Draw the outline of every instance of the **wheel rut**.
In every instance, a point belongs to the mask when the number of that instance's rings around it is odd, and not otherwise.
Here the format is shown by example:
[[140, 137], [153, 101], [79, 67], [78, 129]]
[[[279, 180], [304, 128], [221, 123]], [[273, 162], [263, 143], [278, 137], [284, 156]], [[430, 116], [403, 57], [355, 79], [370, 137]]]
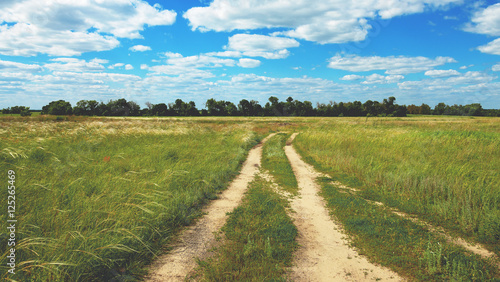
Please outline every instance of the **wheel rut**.
[[298, 241], [300, 246], [296, 254], [288, 279], [295, 281], [371, 281], [375, 280], [390, 281], [400, 281], [405, 280], [390, 270], [371, 263], [365, 258], [361, 256], [353, 249], [348, 246], [348, 242], [344, 239], [345, 235], [340, 230], [340, 226], [334, 223], [327, 210], [324, 201], [318, 194], [320, 189], [315, 180], [320, 174], [311, 166], [305, 163], [290, 144], [298, 133], [294, 133], [290, 138], [285, 147], [285, 151], [298, 182], [299, 190], [299, 196], [291, 200], [291, 206], [294, 212], [290, 214], [299, 230]]
[[219, 199], [213, 201], [202, 211], [206, 214], [193, 225], [188, 227], [182, 231], [180, 235], [171, 246], [172, 250], [168, 253], [160, 257], [151, 265], [150, 274], [146, 277], [145, 281], [184, 281], [186, 277], [196, 266], [196, 258], [202, 258], [208, 255], [211, 248], [215, 245], [216, 241], [215, 233], [225, 224], [227, 217], [226, 213], [230, 212], [240, 204], [248, 185], [254, 178], [260, 168], [262, 151], [262, 145], [275, 134], [270, 134], [257, 145], [249, 151], [248, 157], [242, 166], [241, 172], [231, 183], [227, 189], [220, 194]]

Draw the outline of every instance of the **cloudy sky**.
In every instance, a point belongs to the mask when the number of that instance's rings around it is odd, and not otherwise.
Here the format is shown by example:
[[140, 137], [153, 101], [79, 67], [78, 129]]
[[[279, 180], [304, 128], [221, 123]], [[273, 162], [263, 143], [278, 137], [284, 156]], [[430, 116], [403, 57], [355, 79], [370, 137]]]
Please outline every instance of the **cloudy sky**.
[[274, 95], [283, 100], [290, 96], [296, 99], [315, 102], [380, 100], [394, 95], [398, 104], [459, 104], [480, 103], [486, 108], [500, 108], [500, 5], [493, 1], [437, 0], [178, 0], [1, 0], [0, 5], [0, 108], [22, 105], [38, 109], [52, 101], [62, 99], [75, 103], [83, 99], [93, 99], [106, 102], [111, 99], [126, 98], [145, 106], [145, 102], [168, 103], [180, 98], [187, 102], [193, 100], [200, 109], [208, 98], [229, 100], [236, 103], [243, 99], [253, 99], [265, 103], [269, 96]]

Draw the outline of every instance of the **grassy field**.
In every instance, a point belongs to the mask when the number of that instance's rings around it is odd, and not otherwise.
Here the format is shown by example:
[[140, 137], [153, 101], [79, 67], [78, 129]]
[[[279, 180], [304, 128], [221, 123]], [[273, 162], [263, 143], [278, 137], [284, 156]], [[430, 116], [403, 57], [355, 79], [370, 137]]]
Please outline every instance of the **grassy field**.
[[[321, 121], [298, 136], [294, 144], [307, 161], [341, 181], [359, 189], [363, 198], [382, 202], [387, 205], [417, 216], [435, 225], [444, 227], [453, 234], [484, 243], [492, 251], [500, 255], [500, 154], [500, 118], [474, 118], [452, 117], [443, 118], [425, 117], [414, 117], [403, 119], [339, 119], [334, 122]], [[331, 202], [333, 197], [327, 197]]]
[[[144, 268], [162, 249], [182, 226], [190, 224], [200, 213], [200, 208], [222, 190], [236, 174], [249, 149], [270, 132], [285, 131], [290, 133], [277, 135], [264, 146], [262, 165], [284, 189], [293, 194], [297, 191], [296, 181], [281, 149], [291, 132], [300, 132], [293, 144], [306, 161], [336, 180], [357, 188], [360, 192], [355, 195], [342, 193], [327, 179], [322, 179], [323, 195], [332, 211], [340, 210], [336, 215], [353, 238], [353, 244], [374, 259], [412, 277], [426, 277], [430, 280], [453, 279], [479, 280], [491, 278], [496, 272], [478, 258], [468, 255], [406, 220], [398, 219], [382, 208], [373, 207], [365, 199], [378, 201], [445, 228], [453, 234], [486, 244], [489, 249], [500, 256], [500, 119], [459, 117], [357, 118], [151, 118], [21, 117], [1, 116], [0, 121], [0, 173], [6, 187], [8, 169], [16, 172], [16, 266], [16, 279], [20, 281], [39, 280], [85, 281], [136, 278], [145, 274]], [[286, 220], [254, 216], [269, 208], [281, 215], [288, 204], [266, 187], [268, 183], [261, 179], [253, 183], [245, 203], [232, 214], [224, 233], [231, 245], [213, 261], [202, 263], [205, 277], [239, 278], [241, 273], [259, 272], [253, 268], [258, 260], [242, 265], [240, 274], [227, 270], [224, 260], [235, 255], [226, 250], [240, 250], [279, 265], [272, 277], [277, 280], [289, 258], [288, 254], [276, 257], [273, 250], [280, 250], [278, 239], [270, 233], [289, 225]], [[7, 278], [6, 257], [8, 253], [6, 228], [7, 214], [3, 210], [0, 214], [2, 225], [0, 237], [0, 278]], [[265, 233], [260, 225], [267, 221], [273, 223]], [[6, 201], [8, 189], [0, 189], [0, 198]], [[269, 206], [259, 207], [258, 201], [269, 202]], [[364, 236], [382, 241], [360, 240]], [[396, 257], [389, 254], [400, 251]], [[375, 248], [381, 244], [388, 248]]]
[[[5, 185], [8, 170], [16, 171], [17, 234], [16, 255], [17, 267], [15, 276], [19, 281], [38, 280], [67, 280], [71, 281], [108, 280], [118, 276], [137, 276], [143, 273], [142, 266], [160, 252], [161, 248], [180, 226], [186, 225], [199, 215], [199, 209], [207, 201], [216, 197], [217, 191], [225, 189], [226, 185], [236, 174], [249, 149], [262, 137], [253, 128], [252, 124], [200, 122], [189, 120], [169, 120], [79, 119], [75, 121], [29, 120], [7, 118], [0, 121], [0, 170], [5, 176]], [[6, 277], [7, 234], [3, 232], [0, 242], [2, 257], [2, 277]], [[7, 199], [7, 189], [1, 189], [0, 194], [1, 199]], [[3, 210], [0, 219], [3, 226], [8, 217]]]

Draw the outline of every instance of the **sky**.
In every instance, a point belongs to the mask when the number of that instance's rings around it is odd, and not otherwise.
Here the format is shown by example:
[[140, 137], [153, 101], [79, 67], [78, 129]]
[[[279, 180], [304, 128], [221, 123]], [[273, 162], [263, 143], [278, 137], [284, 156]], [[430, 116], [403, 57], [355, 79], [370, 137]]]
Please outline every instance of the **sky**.
[[285, 101], [287, 97], [318, 103], [378, 100], [393, 96], [398, 104], [428, 104], [432, 107], [438, 103], [459, 104], [481, 103], [484, 108], [500, 108], [500, 4], [494, 1], [430, 0], [179, 0], [0, 0], [0, 109], [20, 105], [38, 109], [52, 101], [63, 99], [75, 105], [80, 100], [108, 101], [124, 98], [145, 107], [145, 103], [171, 103], [178, 99], [195, 102], [200, 110], [208, 98], [238, 103], [241, 99], [256, 100], [264, 104], [271, 95]]

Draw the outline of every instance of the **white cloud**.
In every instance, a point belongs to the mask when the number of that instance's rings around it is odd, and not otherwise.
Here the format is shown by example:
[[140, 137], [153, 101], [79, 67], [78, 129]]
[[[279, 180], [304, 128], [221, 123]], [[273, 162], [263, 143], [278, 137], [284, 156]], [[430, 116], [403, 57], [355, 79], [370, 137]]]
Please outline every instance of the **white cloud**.
[[472, 22], [467, 25], [464, 29], [469, 32], [484, 34], [494, 36], [500, 36], [500, 3], [497, 3], [479, 11], [475, 12], [471, 20]]
[[295, 40], [290, 38], [277, 37], [253, 34], [238, 34], [231, 36], [228, 40], [228, 44], [227, 48], [230, 50], [246, 52], [244, 51], [273, 51], [280, 50], [292, 47], [297, 47], [301, 44]]
[[40, 53], [56, 56], [75, 56], [85, 52], [111, 50], [119, 45], [119, 41], [114, 37], [103, 35], [93, 32], [65, 31], [53, 31], [46, 29], [42, 29], [36, 26], [24, 23], [18, 23], [12, 26], [2, 25], [0, 27], [0, 54], [11, 56], [34, 56]]
[[251, 34], [237, 34], [232, 36], [228, 40], [228, 45], [224, 47], [228, 49], [227, 53], [220, 52], [221, 55], [240, 57], [242, 55], [250, 57], [262, 57], [268, 59], [282, 59], [288, 57], [290, 53], [286, 48], [297, 47], [300, 45], [296, 40], [289, 38], [270, 36]]
[[386, 84], [397, 83], [405, 77], [401, 75], [391, 75], [385, 76], [377, 74], [371, 74], [373, 75], [366, 76], [366, 80], [361, 83], [364, 84]]
[[129, 48], [129, 50], [133, 51], [134, 52], [142, 52], [151, 50], [151, 47], [142, 45], [136, 45], [134, 46]]
[[134, 68], [131, 64], [127, 64], [126, 66], [125, 64], [125, 69], [128, 70], [133, 70]]
[[462, 66], [458, 69], [462, 70], [465, 70], [466, 69], [474, 66], [472, 63], [471, 65], [466, 66]]
[[498, 55], [500, 55], [500, 38], [498, 38], [491, 42], [486, 45], [485, 45], [478, 47], [478, 51], [479, 50], [484, 53]]
[[[470, 32], [488, 35], [493, 36], [500, 36], [500, 3], [497, 3], [486, 8], [476, 11], [473, 16], [470, 23], [465, 26], [464, 30]], [[485, 45], [481, 46], [477, 48], [481, 52], [489, 54], [500, 55], [500, 38], [498, 38]]]
[[356, 72], [363, 72], [377, 70], [385, 70], [387, 74], [401, 74], [416, 73], [429, 70], [437, 66], [443, 65], [447, 63], [452, 63], [456, 62], [453, 58], [447, 57], [437, 57], [436, 59], [432, 59], [424, 57], [409, 57], [401, 56], [397, 57], [393, 56], [385, 57], [374, 56], [368, 57], [363, 57], [354, 55], [346, 56], [336, 55], [329, 60], [328, 68], [338, 69]]
[[33, 73], [42, 71], [42, 67], [38, 65], [34, 64], [26, 64], [15, 62], [9, 61], [5, 61], [0, 59], [0, 72], [19, 72], [17, 71], [28, 72]]
[[399, 83], [400, 89], [415, 89], [415, 88], [427, 90], [446, 89], [456, 89], [470, 86], [471, 85], [484, 85], [494, 80], [496, 77], [487, 74], [482, 72], [474, 71], [470, 71], [468, 72], [450, 77], [435, 78], [420, 80], [422, 81], [406, 81]]
[[60, 0], [49, 0], [43, 1], [25, 0], [23, 1], [12, 1], [5, 3], [0, 11], [0, 54], [16, 56], [34, 56], [41, 53], [56, 56], [75, 56], [85, 52], [110, 50], [118, 46], [119, 42], [117, 38], [141, 38], [140, 32], [144, 29], [144, 26], [171, 25], [175, 22], [176, 13], [168, 10], [160, 10], [141, 0], [78, 1]]
[[225, 57], [230, 57], [237, 58], [242, 56], [242, 52], [238, 51], [225, 51], [221, 52], [210, 52], [205, 54], [208, 56]]
[[360, 80], [364, 78], [364, 76], [357, 75], [353, 74], [349, 75], [345, 75], [344, 77], [340, 78], [341, 80], [348, 81], [353, 81]]
[[151, 71], [156, 74], [162, 74], [182, 76], [188, 77], [209, 78], [215, 76], [210, 72], [204, 69], [208, 68], [231, 67], [237, 65], [236, 60], [219, 58], [211, 56], [203, 55], [191, 56], [185, 57], [180, 54], [168, 52], [164, 54], [167, 57], [166, 62], [167, 64], [162, 65], [148, 66], [143, 65], [144, 69]]
[[500, 63], [495, 64], [497, 65], [492, 66], [492, 71], [500, 71]]
[[85, 72], [102, 71], [106, 68], [102, 65], [108, 62], [107, 60], [98, 59], [94, 59], [88, 62], [84, 60], [73, 58], [56, 58], [49, 60], [54, 63], [48, 63], [43, 66], [45, 68], [54, 71], [64, 71], [81, 72]]
[[261, 64], [262, 63], [258, 60], [246, 58], [240, 58], [239, 61], [238, 66], [245, 68], [252, 68], [259, 67]]
[[384, 1], [364, 0], [352, 1], [327, 0], [312, 4], [306, 0], [269, 0], [265, 1], [255, 0], [215, 0], [207, 7], [196, 7], [190, 9], [182, 16], [187, 19], [193, 30], [207, 31], [212, 30], [219, 31], [250, 30], [266, 28], [285, 28], [290, 29], [280, 34], [321, 43], [341, 43], [364, 40], [371, 27], [367, 20], [379, 18], [387, 19], [398, 16], [423, 12], [427, 8], [442, 8], [451, 3], [460, 3], [462, 0], [394, 0]]
[[122, 67], [126, 64], [122, 63], [116, 63], [107, 67], [110, 69], [113, 69]]
[[450, 69], [448, 70], [430, 70], [425, 72], [426, 77], [427, 76], [436, 77], [447, 77], [460, 75], [460, 73], [459, 72], [455, 70]]

